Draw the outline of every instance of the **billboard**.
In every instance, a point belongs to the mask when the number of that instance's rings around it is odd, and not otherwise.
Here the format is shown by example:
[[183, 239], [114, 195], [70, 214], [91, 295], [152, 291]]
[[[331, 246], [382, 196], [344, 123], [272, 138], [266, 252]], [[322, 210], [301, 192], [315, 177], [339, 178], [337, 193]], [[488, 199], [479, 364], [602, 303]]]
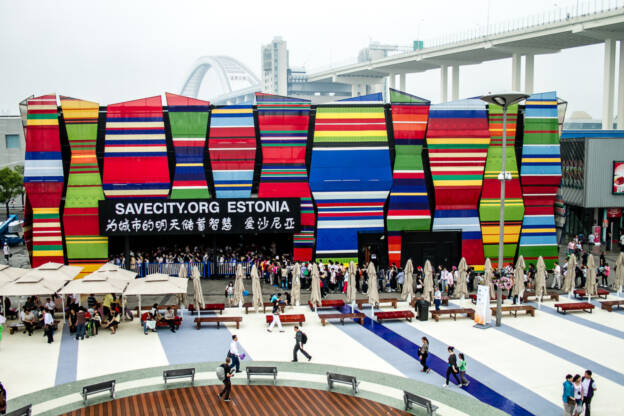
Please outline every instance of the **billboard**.
[[613, 176], [612, 193], [618, 195], [624, 195], [624, 161], [613, 161]]

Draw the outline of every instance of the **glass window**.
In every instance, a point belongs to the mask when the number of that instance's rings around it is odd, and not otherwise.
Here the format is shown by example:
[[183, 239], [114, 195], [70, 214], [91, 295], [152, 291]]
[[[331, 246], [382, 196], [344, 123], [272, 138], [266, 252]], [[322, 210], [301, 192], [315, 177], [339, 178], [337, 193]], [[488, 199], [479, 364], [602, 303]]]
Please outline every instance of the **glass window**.
[[20, 147], [20, 139], [18, 134], [6, 134], [5, 137], [5, 144], [7, 149], [19, 149]]

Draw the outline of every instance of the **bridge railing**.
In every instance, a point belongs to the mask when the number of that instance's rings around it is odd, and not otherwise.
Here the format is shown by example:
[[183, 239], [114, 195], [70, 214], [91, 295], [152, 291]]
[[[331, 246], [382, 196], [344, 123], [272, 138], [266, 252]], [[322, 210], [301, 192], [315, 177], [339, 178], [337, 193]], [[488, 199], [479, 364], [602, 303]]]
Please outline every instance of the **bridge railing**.
[[[237, 263], [231, 262], [217, 262], [210, 261], [206, 262], [167, 263], [137, 263], [129, 265], [123, 264], [120, 266], [126, 269], [137, 273], [139, 277], [144, 277], [148, 275], [157, 273], [172, 276], [179, 276], [181, 266], [183, 263], [186, 269], [185, 277], [190, 278], [193, 268], [197, 267], [202, 278], [217, 277], [231, 277], [235, 276]], [[244, 274], [249, 276], [253, 264], [250, 262], [241, 262]]]

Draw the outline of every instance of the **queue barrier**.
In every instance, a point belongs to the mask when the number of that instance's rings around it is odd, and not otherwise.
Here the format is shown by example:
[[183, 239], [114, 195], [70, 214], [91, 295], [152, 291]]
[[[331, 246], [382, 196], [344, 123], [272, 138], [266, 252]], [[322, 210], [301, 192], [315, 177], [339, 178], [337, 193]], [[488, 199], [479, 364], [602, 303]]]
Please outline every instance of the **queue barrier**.
[[206, 262], [167, 263], [138, 263], [130, 265], [123, 264], [119, 265], [123, 268], [137, 273], [139, 277], [144, 277], [150, 274], [158, 273], [173, 276], [179, 276], [180, 269], [183, 263], [187, 271], [185, 277], [190, 278], [193, 268], [197, 267], [202, 278], [235, 276], [237, 265], [242, 263], [244, 275], [249, 275], [253, 264], [252, 262], [217, 262], [210, 261]]

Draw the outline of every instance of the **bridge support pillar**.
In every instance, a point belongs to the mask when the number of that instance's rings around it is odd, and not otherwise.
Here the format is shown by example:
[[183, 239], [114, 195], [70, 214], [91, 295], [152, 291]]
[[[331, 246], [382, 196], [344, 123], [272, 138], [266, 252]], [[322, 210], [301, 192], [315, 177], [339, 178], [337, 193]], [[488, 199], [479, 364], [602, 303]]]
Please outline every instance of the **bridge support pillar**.
[[401, 73], [399, 76], [399, 85], [400, 85], [399, 89], [404, 92], [406, 91], [406, 73]]
[[521, 55], [515, 52], [512, 56], [512, 91], [520, 91], [521, 85], [520, 87], [521, 65]]
[[440, 102], [442, 103], [447, 102], [448, 98], [448, 66], [446, 65], [442, 65], [441, 68], [441, 76], [440, 80], [441, 82], [440, 87], [441, 85], [440, 94]]
[[453, 65], [452, 70], [452, 100], [455, 101], [459, 99], [459, 65]]
[[619, 43], [618, 83], [617, 113], [617, 125], [618, 129], [624, 129], [624, 40], [620, 40]]
[[390, 84], [390, 88], [396, 89], [396, 75], [395, 73], [391, 73], [389, 74]]
[[525, 79], [524, 92], [528, 94], [532, 94], [534, 89], [534, 54], [527, 54], [525, 57], [525, 72], [524, 70]]
[[608, 130], [613, 129], [613, 112], [615, 68], [615, 45], [616, 41], [613, 39], [606, 39], [605, 43], [604, 64], [603, 103], [602, 128]]

